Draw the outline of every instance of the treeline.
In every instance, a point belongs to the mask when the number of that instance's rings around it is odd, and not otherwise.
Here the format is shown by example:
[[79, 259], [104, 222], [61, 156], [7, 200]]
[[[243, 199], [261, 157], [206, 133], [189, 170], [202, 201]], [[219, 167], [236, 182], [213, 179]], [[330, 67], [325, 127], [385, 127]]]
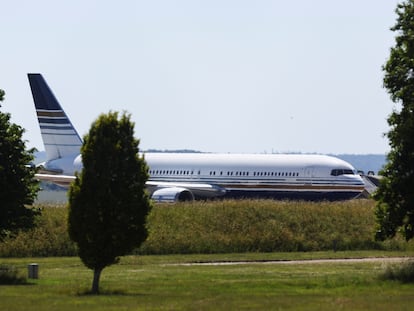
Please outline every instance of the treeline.
[[[259, 200], [231, 200], [170, 204], [156, 204], [149, 216], [148, 221], [149, 236], [146, 242], [133, 253], [140, 254], [217, 253], [252, 252], [307, 251], [340, 250], [370, 250], [374, 249], [395, 250], [403, 250], [410, 246], [403, 239], [399, 238], [384, 242], [378, 242], [373, 239], [376, 228], [374, 212], [375, 201], [369, 200], [358, 200], [339, 202], [302, 202]], [[69, 238], [67, 232], [67, 210], [64, 205], [37, 205], [42, 211], [42, 215], [37, 221], [37, 227], [29, 231], [21, 232], [15, 237], [6, 238], [0, 245], [0, 257], [76, 256], [76, 248]]]

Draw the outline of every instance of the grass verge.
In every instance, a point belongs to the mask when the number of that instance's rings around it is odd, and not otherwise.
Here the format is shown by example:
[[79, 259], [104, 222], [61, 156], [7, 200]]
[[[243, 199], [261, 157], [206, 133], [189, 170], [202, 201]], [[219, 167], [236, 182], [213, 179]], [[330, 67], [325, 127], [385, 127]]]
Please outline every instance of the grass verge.
[[[101, 285], [102, 295], [96, 296], [87, 295], [92, 279], [92, 272], [85, 268], [78, 258], [1, 259], [7, 264], [11, 264], [24, 271], [28, 262], [37, 262], [39, 266], [39, 280], [30, 280], [31, 286], [0, 286], [0, 310], [30, 310], [35, 306], [37, 310], [222, 310], [330, 310], [334, 309], [347, 310], [412, 310], [414, 306], [414, 285], [390, 281], [380, 281], [379, 276], [384, 269], [384, 264], [380, 262], [358, 263], [290, 264], [254, 264], [215, 266], [184, 266], [175, 264], [192, 261], [213, 261], [229, 258], [235, 261], [250, 259], [292, 259], [296, 257], [294, 253], [284, 254], [280, 253], [272, 254], [177, 255], [161, 256], [130, 256], [122, 258], [120, 264], [109, 267], [103, 271]], [[308, 258], [328, 258], [332, 256], [353, 257], [352, 253], [307, 253]], [[373, 252], [369, 256], [379, 257], [385, 254]], [[398, 253], [388, 253], [384, 255], [401, 255]], [[303, 258], [303, 253], [299, 253], [298, 257]]]

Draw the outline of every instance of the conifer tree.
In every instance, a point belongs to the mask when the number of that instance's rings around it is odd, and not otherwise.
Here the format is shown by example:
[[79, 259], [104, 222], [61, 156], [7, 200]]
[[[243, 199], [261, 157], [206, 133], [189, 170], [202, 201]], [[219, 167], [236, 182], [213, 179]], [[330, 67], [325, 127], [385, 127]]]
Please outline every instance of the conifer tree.
[[85, 137], [81, 151], [83, 162], [83, 169], [69, 189], [69, 232], [71, 239], [77, 243], [80, 258], [86, 266], [94, 271], [92, 287], [92, 293], [99, 294], [99, 282], [101, 273], [104, 268], [118, 262], [120, 256], [126, 255], [141, 244], [147, 238], [146, 217], [150, 210], [150, 203], [149, 198], [145, 191], [145, 183], [148, 178], [148, 170], [144, 158], [138, 154], [139, 140], [134, 138], [134, 125], [130, 120], [130, 116], [124, 113], [119, 119], [116, 111], [101, 115], [93, 124], [89, 132]]

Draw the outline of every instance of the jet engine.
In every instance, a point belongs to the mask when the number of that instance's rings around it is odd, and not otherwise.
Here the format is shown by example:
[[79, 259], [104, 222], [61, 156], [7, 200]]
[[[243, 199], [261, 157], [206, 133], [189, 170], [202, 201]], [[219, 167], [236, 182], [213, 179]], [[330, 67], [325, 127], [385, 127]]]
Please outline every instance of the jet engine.
[[165, 188], [162, 188], [155, 191], [153, 193], [151, 197], [154, 201], [159, 202], [169, 202], [173, 203], [174, 202], [193, 201], [194, 197], [193, 193], [189, 190], [185, 188], [177, 187], [169, 187]]

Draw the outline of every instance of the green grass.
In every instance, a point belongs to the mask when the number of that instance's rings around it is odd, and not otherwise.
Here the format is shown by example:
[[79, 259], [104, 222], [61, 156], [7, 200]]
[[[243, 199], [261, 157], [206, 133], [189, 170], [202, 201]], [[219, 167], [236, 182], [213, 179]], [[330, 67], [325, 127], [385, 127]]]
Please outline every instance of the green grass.
[[276, 264], [256, 264], [213, 266], [183, 266], [178, 263], [198, 261], [271, 259], [275, 260], [303, 258], [316, 258], [402, 255], [400, 253], [364, 252], [355, 254], [351, 252], [324, 252], [322, 253], [291, 253], [191, 255], [145, 256], [129, 256], [121, 259], [120, 264], [109, 267], [103, 271], [101, 282], [101, 296], [92, 296], [87, 294], [92, 280], [92, 272], [84, 267], [78, 258], [54, 258], [2, 259], [3, 263], [16, 266], [20, 271], [26, 271], [28, 263], [35, 262], [39, 264], [39, 280], [29, 280], [29, 285], [15, 286], [0, 286], [0, 310], [201, 310], [396, 310], [414, 310], [414, 285], [379, 279], [386, 266], [380, 262], [370, 263]]
[[[136, 253], [145, 254], [169, 254], [160, 256], [151, 255], [123, 257], [120, 264], [104, 269], [101, 281], [101, 296], [88, 295], [92, 280], [92, 272], [84, 267], [77, 257], [49, 257], [74, 255], [77, 249], [69, 239], [66, 228], [67, 210], [64, 206], [40, 206], [43, 211], [36, 229], [21, 233], [0, 243], [0, 264], [17, 267], [16, 275], [27, 275], [27, 265], [34, 262], [39, 264], [39, 280], [27, 280], [26, 285], [0, 285], [0, 310], [252, 310], [414, 310], [414, 283], [398, 282], [402, 278], [384, 277], [387, 273], [411, 276], [411, 270], [389, 268], [380, 262], [365, 263], [257, 264], [253, 261], [404, 256], [414, 257], [413, 245], [399, 238], [383, 243], [374, 241], [375, 223], [373, 210], [376, 203], [368, 199], [342, 202], [322, 202], [236, 201], [201, 202], [155, 206], [148, 220], [149, 238]], [[183, 262], [248, 261], [248, 264], [184, 266]], [[332, 251], [333, 241], [337, 243], [337, 252]]]

